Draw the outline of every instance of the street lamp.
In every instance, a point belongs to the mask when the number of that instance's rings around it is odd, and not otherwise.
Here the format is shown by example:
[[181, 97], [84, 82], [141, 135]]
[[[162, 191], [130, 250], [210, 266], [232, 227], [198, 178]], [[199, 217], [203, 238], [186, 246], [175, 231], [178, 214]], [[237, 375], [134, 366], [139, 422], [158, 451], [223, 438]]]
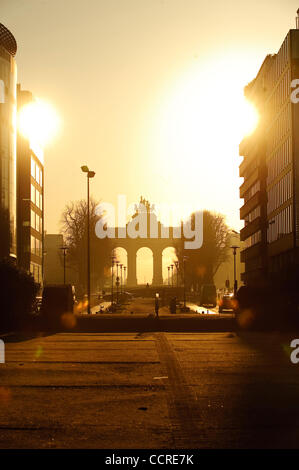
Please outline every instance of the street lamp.
[[89, 170], [88, 166], [84, 165], [85, 166], [81, 166], [81, 168], [82, 172], [86, 173], [87, 177], [87, 290], [88, 302], [87, 311], [89, 315], [91, 313], [90, 306], [90, 218], [89, 197], [89, 180], [95, 176], [95, 172]]
[[170, 266], [168, 266], [167, 270], [168, 268], [168, 288], [170, 285]]
[[233, 249], [234, 263], [234, 296], [236, 296], [237, 288], [236, 270], [236, 253], [238, 248], [241, 248], [238, 246], [234, 245], [230, 247]]
[[116, 285], [117, 290], [116, 291], [116, 302], [118, 306], [119, 300], [119, 277], [118, 273], [119, 261], [116, 261], [117, 270]]
[[172, 263], [171, 266], [170, 265], [172, 272], [172, 276], [171, 283], [173, 289], [173, 278], [174, 280], [173, 275], [174, 266]]
[[125, 266], [123, 267], [124, 271], [123, 286], [123, 290], [124, 288], [124, 287], [126, 284], [126, 273], [127, 267]]
[[177, 261], [174, 262], [176, 268], [176, 272], [177, 288], [177, 296], [178, 294], [178, 283], [179, 285], [178, 278], [178, 270], [179, 262]]
[[59, 248], [63, 251], [63, 272], [64, 286], [66, 283], [66, 251], [68, 250], [68, 246], [64, 246], [66, 245], [63, 246]]
[[185, 277], [185, 264], [187, 257], [185, 256], [183, 256], [183, 278], [184, 294], [184, 312], [186, 309], [186, 294]]
[[122, 285], [123, 279], [122, 274], [123, 264], [120, 264], [120, 293], [122, 296]]
[[111, 259], [111, 311], [113, 311], [113, 300], [114, 302], [113, 296], [114, 278], [114, 266], [115, 256], [116, 255], [112, 254]]

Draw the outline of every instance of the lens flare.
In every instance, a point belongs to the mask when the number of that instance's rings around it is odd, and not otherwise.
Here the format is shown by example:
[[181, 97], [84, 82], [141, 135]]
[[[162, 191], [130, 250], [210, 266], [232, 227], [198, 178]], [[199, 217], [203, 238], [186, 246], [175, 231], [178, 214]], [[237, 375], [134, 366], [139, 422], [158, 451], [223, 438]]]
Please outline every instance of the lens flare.
[[54, 138], [58, 131], [60, 120], [54, 108], [48, 103], [37, 98], [36, 100], [22, 107], [19, 112], [18, 119], [19, 132], [33, 144], [37, 145], [43, 148], [48, 143]]

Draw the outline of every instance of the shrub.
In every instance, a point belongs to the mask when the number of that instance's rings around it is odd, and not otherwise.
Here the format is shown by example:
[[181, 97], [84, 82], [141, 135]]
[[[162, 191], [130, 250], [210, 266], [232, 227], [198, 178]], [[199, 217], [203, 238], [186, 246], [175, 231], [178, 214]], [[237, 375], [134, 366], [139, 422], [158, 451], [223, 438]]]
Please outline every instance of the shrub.
[[0, 261], [0, 285], [1, 299], [0, 322], [0, 328], [5, 330], [12, 329], [21, 329], [25, 326], [29, 319], [29, 315], [31, 311], [34, 300], [40, 286], [34, 282], [33, 276], [25, 271], [20, 269], [8, 261]]

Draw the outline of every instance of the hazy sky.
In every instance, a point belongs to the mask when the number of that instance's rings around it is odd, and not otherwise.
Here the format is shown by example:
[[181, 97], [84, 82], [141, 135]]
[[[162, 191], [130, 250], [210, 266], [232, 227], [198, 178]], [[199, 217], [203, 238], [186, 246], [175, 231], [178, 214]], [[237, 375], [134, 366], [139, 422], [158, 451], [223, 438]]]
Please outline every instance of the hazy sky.
[[49, 102], [56, 108], [61, 120], [60, 133], [45, 150], [45, 227], [48, 232], [58, 232], [60, 215], [66, 202], [86, 197], [86, 179], [79, 168], [84, 163], [97, 173], [90, 190], [96, 198], [115, 203], [118, 194], [126, 194], [130, 203], [137, 200], [141, 194], [154, 202], [190, 204], [192, 208], [208, 208], [226, 214], [228, 223], [235, 228], [240, 228], [239, 213], [240, 206], [238, 169], [241, 159], [238, 155], [238, 146], [247, 118], [243, 108], [242, 87], [254, 77], [266, 54], [276, 52], [290, 28], [294, 28], [298, 0], [230, 0], [224, 1], [176, 0], [0, 0], [0, 21], [12, 31], [18, 43], [17, 61], [19, 82], [36, 96]]

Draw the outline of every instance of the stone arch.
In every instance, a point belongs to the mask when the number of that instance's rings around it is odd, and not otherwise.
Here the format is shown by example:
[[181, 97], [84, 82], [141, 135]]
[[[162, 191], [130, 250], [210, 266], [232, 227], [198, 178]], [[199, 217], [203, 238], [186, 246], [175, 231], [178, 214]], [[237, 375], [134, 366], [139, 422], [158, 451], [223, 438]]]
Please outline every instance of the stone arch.
[[122, 246], [115, 246], [112, 251], [112, 254], [113, 252], [115, 259], [115, 263], [117, 260], [121, 266], [122, 264], [122, 267], [118, 269], [119, 273], [119, 275], [121, 278], [121, 282], [124, 286], [126, 284], [127, 278], [128, 258], [128, 252], [126, 248]]
[[176, 280], [177, 272], [175, 266], [171, 269], [168, 271], [168, 266], [173, 265], [174, 265], [174, 261], [177, 261], [177, 257], [174, 246], [170, 244], [170, 245], [164, 247], [162, 251], [162, 268], [163, 284], [169, 285], [168, 284], [168, 272], [169, 272], [170, 280], [170, 284], [171, 286], [172, 275], [173, 277], [173, 281], [176, 286]]
[[[153, 250], [149, 247], [146, 245], [142, 246], [140, 246], [136, 252], [136, 272], [137, 282], [139, 285], [146, 284], [152, 284], [153, 278], [154, 269], [153, 262]], [[140, 273], [140, 265], [141, 263], [140, 256], [143, 256], [143, 268], [145, 267], [146, 274], [145, 275]], [[146, 249], [146, 254], [145, 252]]]
[[149, 248], [153, 254], [153, 272], [152, 285], [157, 286], [163, 285], [162, 262], [162, 254], [164, 249], [169, 247], [171, 248], [175, 246], [176, 241], [171, 238], [138, 238], [134, 239], [126, 237], [127, 238], [114, 238], [112, 245], [112, 249], [123, 248], [127, 251], [127, 283], [128, 287], [137, 287], [137, 253], [140, 248]]

